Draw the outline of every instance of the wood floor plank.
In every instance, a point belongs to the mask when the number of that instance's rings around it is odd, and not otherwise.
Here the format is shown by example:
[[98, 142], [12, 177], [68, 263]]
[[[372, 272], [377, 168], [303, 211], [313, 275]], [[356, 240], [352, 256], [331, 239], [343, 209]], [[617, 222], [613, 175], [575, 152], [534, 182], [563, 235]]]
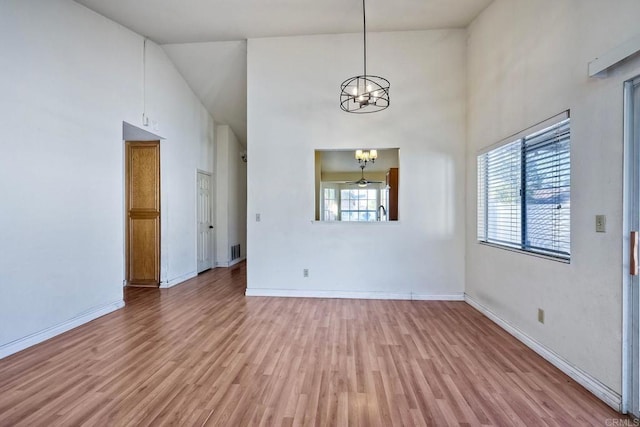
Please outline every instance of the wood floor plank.
[[245, 297], [246, 267], [242, 265], [210, 271], [172, 289], [126, 289], [126, 307], [17, 354], [0, 360], [0, 426], [140, 425], [305, 426], [406, 426], [605, 425], [608, 419], [625, 419], [467, 304], [460, 302], [424, 301], [389, 301]]

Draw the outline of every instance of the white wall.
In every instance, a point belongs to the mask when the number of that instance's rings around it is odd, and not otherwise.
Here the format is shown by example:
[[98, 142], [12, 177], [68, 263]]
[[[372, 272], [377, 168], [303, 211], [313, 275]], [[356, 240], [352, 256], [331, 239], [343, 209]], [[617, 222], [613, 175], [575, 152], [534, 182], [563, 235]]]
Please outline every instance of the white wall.
[[[475, 300], [558, 355], [619, 394], [621, 389], [622, 195], [622, 81], [640, 73], [640, 62], [637, 58], [614, 71], [605, 79], [590, 79], [587, 75], [587, 63], [637, 34], [640, 3], [634, 0], [598, 1], [566, 0], [496, 0], [469, 26], [468, 103], [466, 292]], [[566, 109], [571, 109], [572, 146], [571, 217], [571, 264], [566, 264], [476, 244], [476, 157], [479, 150]], [[595, 233], [595, 214], [607, 214], [607, 234]], [[537, 322], [537, 308], [545, 309], [545, 325]]]
[[[229, 125], [218, 125], [216, 129], [216, 160], [217, 164], [216, 183], [216, 266], [226, 266], [246, 258], [247, 190], [247, 164], [242, 161], [240, 153], [245, 150]], [[230, 247], [237, 244], [241, 244], [241, 257], [232, 261]]]
[[[0, 327], [0, 354], [5, 354], [25, 337], [122, 301], [122, 286], [124, 275], [123, 121], [142, 127], [143, 101], [143, 38], [71, 1], [14, 0], [1, 2], [0, 9], [0, 65], [2, 76], [0, 83], [0, 126], [3, 130], [0, 160]], [[213, 121], [158, 46], [147, 43], [146, 108], [148, 115], [159, 122], [159, 134], [166, 138], [161, 144], [162, 178], [162, 280], [172, 283], [196, 271], [195, 236], [195, 175], [197, 167], [212, 170], [213, 158], [203, 160], [200, 153], [211, 156], [213, 140]]]
[[160, 47], [147, 41], [147, 69], [146, 114], [153, 120], [157, 120], [160, 127], [159, 134], [166, 138], [161, 143], [161, 229], [161, 276], [162, 286], [172, 286], [197, 273], [196, 252], [196, 176], [197, 169], [213, 173], [214, 157], [214, 121]]
[[240, 259], [246, 258], [247, 238], [247, 163], [243, 162], [241, 158], [241, 152], [245, 150], [230, 127], [228, 127], [229, 156], [228, 161], [229, 172], [228, 215], [228, 245], [227, 253], [232, 245], [241, 244], [241, 250]]
[[[393, 296], [403, 298], [461, 296], [464, 289], [464, 180], [466, 65], [465, 30], [368, 33], [368, 72], [390, 79], [391, 85], [391, 107], [383, 112], [361, 115], [342, 113], [338, 104], [339, 84], [349, 77], [362, 73], [362, 37], [356, 34], [253, 39], [248, 41], [248, 294]], [[314, 149], [393, 148], [400, 147], [400, 220], [394, 223], [360, 224], [314, 222]], [[304, 268], [310, 269], [308, 278], [303, 278]], [[261, 214], [261, 222], [254, 221], [257, 213]]]

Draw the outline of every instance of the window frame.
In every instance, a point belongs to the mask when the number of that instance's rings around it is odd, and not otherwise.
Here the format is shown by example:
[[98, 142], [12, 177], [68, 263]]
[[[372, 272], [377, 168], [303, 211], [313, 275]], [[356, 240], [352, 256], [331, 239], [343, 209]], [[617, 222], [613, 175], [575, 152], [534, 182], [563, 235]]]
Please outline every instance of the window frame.
[[[476, 205], [476, 240], [480, 244], [527, 254], [570, 264], [571, 256], [571, 212], [570, 208], [571, 170], [571, 129], [570, 112], [568, 110], [515, 134], [478, 152], [476, 164], [476, 182], [477, 186]], [[567, 155], [566, 161], [560, 158], [557, 163], [559, 167], [568, 165], [567, 182], [567, 191], [568, 217], [565, 222], [568, 228], [566, 232], [568, 249], [567, 253], [557, 251], [549, 247], [538, 247], [529, 243], [527, 237], [534, 224], [527, 221], [527, 209], [531, 204], [527, 190], [527, 176], [534, 172], [536, 163], [527, 157], [533, 150], [528, 143], [546, 129], [560, 125], [564, 122], [568, 123], [567, 137], [548, 144], [555, 146], [566, 141], [568, 147], [557, 156]], [[520, 152], [518, 186], [519, 195], [517, 203], [513, 205], [520, 209], [517, 218], [520, 237], [518, 241], [506, 242], [500, 242], [490, 237], [489, 226], [490, 219], [489, 208], [491, 201], [489, 194], [489, 186], [488, 154], [509, 146], [517, 144], [514, 148]], [[544, 225], [551, 229], [554, 225], [553, 217]], [[553, 244], [562, 245], [562, 239], [552, 240]], [[564, 174], [560, 173], [554, 179], [562, 179]], [[558, 226], [562, 225], [561, 219]]]
[[[340, 189], [338, 184], [332, 183], [322, 183], [320, 191], [321, 196], [320, 199], [321, 206], [320, 215], [321, 220], [327, 222], [334, 222], [339, 221], [340, 215]], [[336, 204], [336, 219], [325, 219], [326, 212], [331, 210], [326, 204], [328, 200], [333, 200]], [[335, 190], [336, 199], [326, 198], [325, 195], [326, 190]]]
[[[359, 221], [342, 220], [342, 212], [373, 212], [377, 219], [378, 210], [347, 210], [343, 211], [342, 206], [342, 190], [360, 190], [373, 189], [376, 193], [376, 208], [380, 205], [382, 198], [382, 191], [385, 191], [384, 183], [378, 184], [373, 183], [366, 187], [362, 188], [354, 184], [349, 184], [342, 182], [322, 181], [320, 191], [320, 207], [320, 222], [353, 223], [365, 223], [388, 222], [388, 220], [382, 221], [375, 220]], [[329, 220], [325, 218], [326, 204], [326, 200], [324, 196], [325, 189], [334, 189], [336, 193], [337, 212], [335, 220]]]
[[[343, 219], [343, 213], [347, 212], [350, 213], [355, 213], [359, 216], [360, 213], [373, 213], [375, 219], [377, 218], [378, 212], [377, 208], [380, 203], [380, 195], [381, 189], [378, 187], [355, 187], [352, 185], [341, 185], [340, 188], [338, 197], [339, 211], [339, 217], [341, 222], [378, 222], [377, 219], [371, 220], [359, 220]], [[363, 190], [367, 191], [374, 190], [375, 194], [375, 199], [370, 199], [368, 196], [365, 200], [368, 202], [370, 200], [375, 200], [376, 209], [371, 210], [367, 208], [363, 210], [359, 209], [342, 209], [343, 196], [343, 192], [350, 192], [356, 190], [359, 192]], [[358, 198], [357, 201], [362, 200]]]

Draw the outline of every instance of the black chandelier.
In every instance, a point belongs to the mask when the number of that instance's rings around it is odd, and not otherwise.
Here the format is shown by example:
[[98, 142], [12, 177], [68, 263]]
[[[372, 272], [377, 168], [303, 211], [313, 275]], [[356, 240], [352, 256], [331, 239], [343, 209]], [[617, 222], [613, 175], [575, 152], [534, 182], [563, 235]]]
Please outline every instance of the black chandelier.
[[364, 73], [346, 80], [341, 84], [340, 103], [341, 110], [351, 113], [370, 113], [380, 111], [388, 108], [390, 103], [389, 96], [389, 92], [390, 84], [388, 80], [379, 76], [367, 75], [366, 62], [366, 25], [365, 0], [363, 0], [363, 28], [364, 50]]

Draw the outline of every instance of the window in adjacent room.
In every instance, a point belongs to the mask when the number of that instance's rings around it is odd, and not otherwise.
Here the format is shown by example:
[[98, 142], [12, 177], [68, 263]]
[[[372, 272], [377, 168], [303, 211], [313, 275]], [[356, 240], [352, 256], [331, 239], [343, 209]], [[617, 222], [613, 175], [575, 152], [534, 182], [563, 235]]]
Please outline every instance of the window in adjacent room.
[[568, 260], [570, 256], [570, 120], [568, 111], [525, 131], [478, 156], [478, 204], [477, 229], [479, 241], [560, 258]]
[[341, 217], [341, 221], [377, 221], [378, 194], [379, 190], [370, 188], [353, 188], [340, 190], [341, 209], [340, 213]]
[[338, 195], [339, 189], [334, 187], [323, 187], [323, 219], [326, 221], [336, 221], [338, 218], [338, 206], [339, 200]]

